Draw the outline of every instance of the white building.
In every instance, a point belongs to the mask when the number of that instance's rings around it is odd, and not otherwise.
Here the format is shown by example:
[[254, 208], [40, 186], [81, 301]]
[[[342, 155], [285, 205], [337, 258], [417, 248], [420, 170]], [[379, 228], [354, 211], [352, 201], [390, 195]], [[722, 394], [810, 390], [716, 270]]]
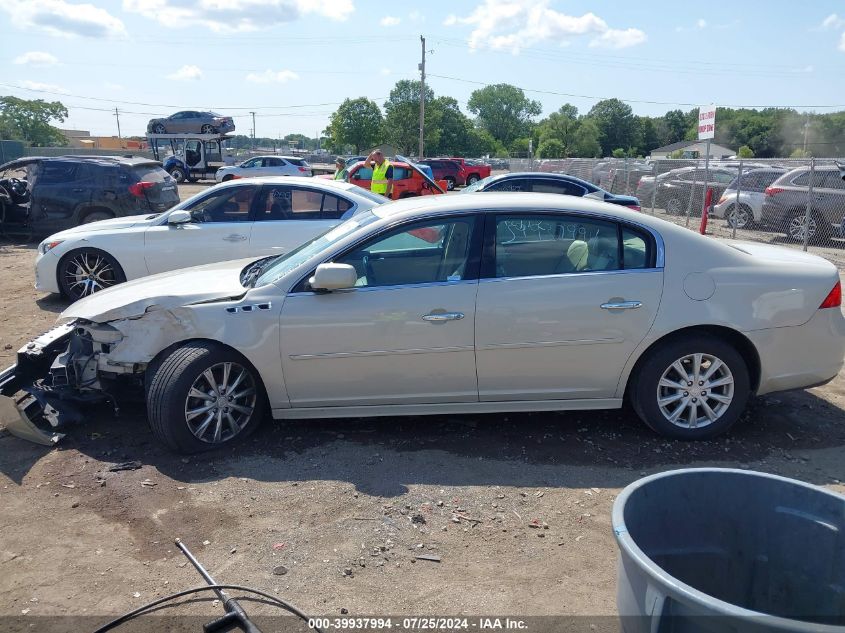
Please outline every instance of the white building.
[[[654, 159], [667, 158], [673, 153], [679, 150], [683, 151], [681, 158], [690, 159], [701, 158], [705, 158], [707, 141], [682, 141], [652, 150], [650, 158]], [[716, 159], [729, 158], [736, 155], [736, 150], [716, 144], [711, 141], [710, 150], [710, 159]]]

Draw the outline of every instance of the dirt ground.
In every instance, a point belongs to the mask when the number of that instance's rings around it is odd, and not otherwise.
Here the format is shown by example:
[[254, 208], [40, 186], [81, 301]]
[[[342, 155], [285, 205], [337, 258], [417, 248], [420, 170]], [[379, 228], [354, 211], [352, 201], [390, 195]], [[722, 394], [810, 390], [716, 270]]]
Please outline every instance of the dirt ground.
[[[845, 376], [821, 388], [757, 398], [730, 436], [704, 443], [681, 443], [657, 438], [628, 411], [459, 416], [267, 423], [248, 443], [234, 450], [185, 459], [162, 450], [151, 436], [141, 407], [126, 404], [117, 419], [109, 408], [97, 409], [54, 450], [30, 444], [0, 432], [0, 616], [18, 616], [25, 623], [46, 615], [93, 616], [89, 628], [152, 599], [202, 583], [172, 543], [182, 537], [220, 582], [243, 584], [274, 592], [311, 614], [479, 615], [483, 614], [608, 616], [615, 613], [616, 549], [610, 527], [611, 504], [622, 487], [644, 475], [672, 468], [714, 465], [755, 469], [785, 475], [845, 492]], [[33, 290], [34, 244], [0, 243], [0, 367], [12, 364], [17, 348], [50, 327], [64, 303]], [[209, 600], [182, 605], [179, 613], [222, 614]], [[116, 463], [138, 460], [138, 470], [109, 471]], [[440, 562], [416, 559], [422, 554], [440, 556]], [[270, 610], [261, 605], [250, 608], [260, 614]]]

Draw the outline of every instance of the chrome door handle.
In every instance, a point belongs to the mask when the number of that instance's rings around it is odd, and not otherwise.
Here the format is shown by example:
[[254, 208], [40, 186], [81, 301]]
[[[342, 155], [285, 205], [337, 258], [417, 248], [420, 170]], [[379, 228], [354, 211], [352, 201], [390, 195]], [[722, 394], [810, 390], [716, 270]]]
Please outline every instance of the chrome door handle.
[[464, 313], [458, 312], [445, 312], [443, 313], [432, 313], [422, 316], [422, 320], [430, 322], [442, 322], [454, 320], [460, 320], [464, 318]]
[[607, 310], [618, 310], [637, 309], [643, 306], [642, 302], [638, 301], [624, 301], [620, 302], [612, 302], [601, 304], [600, 308]]
[[240, 234], [231, 234], [223, 238], [226, 241], [234, 242], [247, 240], [246, 239], [248, 238], [244, 235]]

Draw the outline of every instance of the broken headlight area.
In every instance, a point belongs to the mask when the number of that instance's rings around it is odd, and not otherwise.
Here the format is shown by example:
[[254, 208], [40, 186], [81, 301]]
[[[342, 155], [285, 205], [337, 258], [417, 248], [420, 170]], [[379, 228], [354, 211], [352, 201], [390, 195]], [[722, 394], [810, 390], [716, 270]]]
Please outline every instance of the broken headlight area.
[[46, 445], [54, 444], [62, 437], [61, 430], [82, 419], [81, 404], [109, 402], [118, 411], [116, 394], [141, 388], [145, 365], [115, 361], [109, 356], [122, 342], [124, 335], [111, 325], [76, 321], [50, 331], [26, 345], [17, 354], [17, 364], [0, 373], [0, 419], [11, 434]]

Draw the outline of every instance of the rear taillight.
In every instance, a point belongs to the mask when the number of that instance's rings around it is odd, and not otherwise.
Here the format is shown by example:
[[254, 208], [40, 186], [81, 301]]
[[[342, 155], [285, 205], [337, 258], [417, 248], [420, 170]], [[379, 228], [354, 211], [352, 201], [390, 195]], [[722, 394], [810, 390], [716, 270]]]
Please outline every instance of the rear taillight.
[[774, 196], [785, 191], [783, 188], [777, 187], [767, 187], [764, 192], [766, 196]]
[[146, 181], [141, 181], [129, 186], [129, 192], [133, 195], [139, 198], [145, 198], [145, 191], [155, 186], [155, 183]]
[[638, 212], [641, 211], [641, 207], [638, 205], [623, 205], [626, 206], [628, 208]]
[[819, 309], [833, 308], [837, 308], [841, 307], [842, 293], [841, 281], [837, 281], [837, 282], [819, 307]]
[[307, 172], [308, 170], [308, 168], [301, 166], [297, 169], [301, 172]]

